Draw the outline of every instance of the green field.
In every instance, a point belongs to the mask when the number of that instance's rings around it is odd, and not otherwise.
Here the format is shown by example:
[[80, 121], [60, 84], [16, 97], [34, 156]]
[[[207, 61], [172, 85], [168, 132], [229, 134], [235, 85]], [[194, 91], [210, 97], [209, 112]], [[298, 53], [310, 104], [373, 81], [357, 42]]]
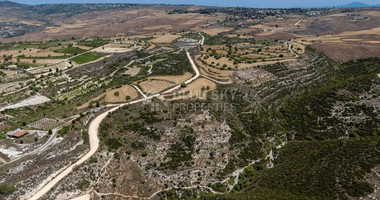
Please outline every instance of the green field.
[[59, 46], [64, 45], [69, 42], [54, 41], [50, 41], [52, 42], [47, 42], [41, 43], [43, 42], [37, 43], [21, 43], [15, 46], [13, 49], [17, 49], [32, 48], [39, 48], [39, 49], [55, 47]]
[[96, 60], [102, 57], [102, 55], [95, 53], [91, 52], [87, 52], [87, 53], [82, 54], [71, 59], [73, 61], [78, 64], [82, 64], [92, 61]]
[[24, 62], [20, 63], [17, 63], [17, 66], [20, 68], [26, 69], [36, 67], [42, 66], [44, 64], [36, 64]]
[[107, 44], [111, 42], [110, 40], [96, 39], [95, 40], [81, 41], [78, 42], [78, 45], [91, 47], [95, 47], [94, 48], [102, 46]]
[[75, 54], [79, 54], [84, 52], [87, 51], [78, 47], [67, 47], [69, 48], [64, 48], [55, 50], [54, 52], [58, 53], [73, 54], [73, 55]]
[[139, 38], [136, 40], [141, 41], [148, 41], [154, 39], [154, 37], [150, 36], [152, 37]]

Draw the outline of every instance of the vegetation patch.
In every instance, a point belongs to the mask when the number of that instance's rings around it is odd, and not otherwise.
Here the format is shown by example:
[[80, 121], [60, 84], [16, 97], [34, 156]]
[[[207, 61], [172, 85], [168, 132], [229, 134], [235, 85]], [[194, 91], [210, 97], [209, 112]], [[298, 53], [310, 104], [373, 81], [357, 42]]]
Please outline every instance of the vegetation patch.
[[0, 194], [5, 195], [7, 195], [13, 193], [15, 190], [16, 189], [14, 185], [2, 184], [0, 184]]
[[152, 71], [152, 75], [182, 75], [186, 72], [194, 73], [185, 51], [181, 51], [181, 52], [177, 54], [171, 53], [167, 53], [166, 58], [164, 61], [155, 63], [153, 66]]
[[98, 39], [90, 40], [83, 40], [78, 42], [77, 44], [81, 46], [86, 46], [95, 48], [98, 47], [105, 45], [111, 42], [109, 41], [111, 40], [100, 39], [102, 38], [96, 38]]
[[6, 139], [6, 136], [4, 132], [0, 132], [0, 139]]
[[311, 141], [291, 142], [282, 149], [279, 157], [275, 163], [275, 167], [271, 169], [259, 168], [255, 165], [246, 169], [243, 174], [240, 175], [238, 184], [234, 188], [237, 193], [225, 195], [222, 199], [346, 199], [349, 197], [358, 197], [366, 195], [373, 192], [373, 188], [369, 183], [365, 182], [364, 175], [370, 172], [374, 166], [380, 164], [380, 160], [379, 156], [380, 150], [380, 137], [371, 137], [369, 138], [362, 138], [345, 140]]
[[71, 59], [73, 61], [78, 64], [82, 64], [90, 62], [98, 59], [102, 57], [102, 55], [92, 52], [88, 52], [83, 54], [82, 54]]
[[55, 52], [60, 53], [70, 54], [74, 55], [82, 53], [86, 51], [87, 50], [82, 49], [78, 47], [67, 47], [69, 48], [64, 48], [55, 50]]

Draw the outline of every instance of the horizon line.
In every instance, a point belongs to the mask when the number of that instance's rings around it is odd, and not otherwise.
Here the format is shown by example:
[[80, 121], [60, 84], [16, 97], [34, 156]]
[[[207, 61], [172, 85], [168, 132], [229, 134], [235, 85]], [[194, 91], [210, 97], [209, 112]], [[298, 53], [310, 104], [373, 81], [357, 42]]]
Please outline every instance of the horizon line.
[[[326, 6], [308, 6], [286, 7], [262, 7], [240, 6], [222, 6], [224, 5], [219, 6], [213, 5], [190, 4], [182, 3], [184, 4], [168, 3], [138, 3], [116, 2], [111, 3], [103, 2], [88, 2], [78, 3], [74, 2], [60, 3], [20, 3], [15, 1], [9, 0], [0, 0], [0, 2], [7, 2], [16, 3], [22, 5], [29, 5], [33, 6], [44, 5], [60, 5], [79, 4], [77, 5], [84, 4], [113, 4], [134, 5], [154, 5], [175, 6], [198, 6], [205, 7], [226, 8], [242, 8], [263, 9], [324, 9], [345, 8], [371, 8], [380, 7], [380, 4], [375, 4], [373, 5], [355, 1], [344, 5]], [[343, 7], [354, 3], [359, 3], [364, 4], [367, 6], [349, 7]]]

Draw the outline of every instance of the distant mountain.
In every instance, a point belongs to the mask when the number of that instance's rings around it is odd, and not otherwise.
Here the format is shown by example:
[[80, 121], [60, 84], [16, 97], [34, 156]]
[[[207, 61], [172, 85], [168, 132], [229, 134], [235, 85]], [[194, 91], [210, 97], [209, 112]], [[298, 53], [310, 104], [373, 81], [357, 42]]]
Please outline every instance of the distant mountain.
[[371, 5], [360, 2], [352, 2], [352, 3], [344, 5], [340, 5], [336, 6], [333, 7], [342, 8], [347, 8], [362, 7], [367, 7], [380, 6], [378, 5]]
[[17, 2], [6, 1], [0, 0], [0, 6], [5, 7], [18, 7], [22, 5], [23, 4], [15, 3]]

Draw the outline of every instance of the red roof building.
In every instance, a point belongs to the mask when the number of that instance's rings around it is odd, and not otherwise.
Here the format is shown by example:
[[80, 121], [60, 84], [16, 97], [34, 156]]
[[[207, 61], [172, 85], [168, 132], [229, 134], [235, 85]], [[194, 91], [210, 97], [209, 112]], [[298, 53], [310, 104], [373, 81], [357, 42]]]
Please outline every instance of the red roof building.
[[19, 138], [23, 136], [29, 132], [26, 130], [17, 129], [17, 130], [12, 131], [7, 133], [8, 136], [10, 137], [14, 137]]

